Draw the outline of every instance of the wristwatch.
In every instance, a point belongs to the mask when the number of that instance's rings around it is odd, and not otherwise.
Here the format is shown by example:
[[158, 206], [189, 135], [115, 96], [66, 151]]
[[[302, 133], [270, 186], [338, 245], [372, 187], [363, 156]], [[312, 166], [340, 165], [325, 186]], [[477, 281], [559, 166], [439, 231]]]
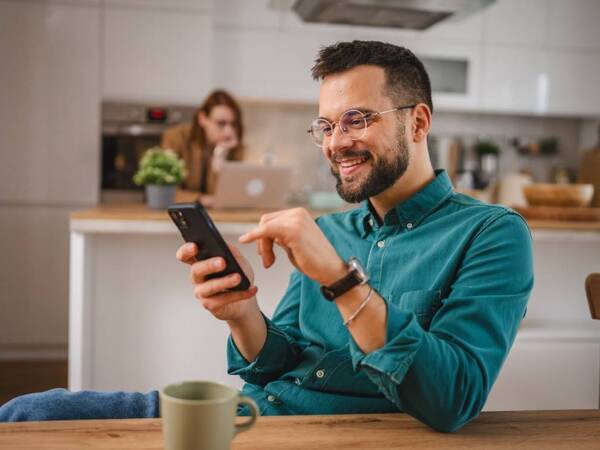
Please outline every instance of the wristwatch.
[[336, 298], [342, 295], [351, 289], [358, 285], [366, 284], [370, 278], [358, 259], [351, 256], [347, 262], [348, 273], [342, 278], [329, 286], [321, 286], [321, 291], [323, 295], [328, 301], [332, 301]]

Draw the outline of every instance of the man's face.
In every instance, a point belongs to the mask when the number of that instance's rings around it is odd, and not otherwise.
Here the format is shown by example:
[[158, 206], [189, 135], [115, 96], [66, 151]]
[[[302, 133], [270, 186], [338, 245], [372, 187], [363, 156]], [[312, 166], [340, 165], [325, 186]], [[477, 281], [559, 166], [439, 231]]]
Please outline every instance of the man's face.
[[[330, 164], [332, 173], [337, 180], [336, 190], [344, 200], [350, 202], [359, 202], [379, 194], [393, 185], [405, 172], [409, 163], [409, 152], [404, 123], [405, 111], [384, 114], [369, 122], [363, 137], [354, 141], [346, 134], [342, 133], [336, 124], [333, 135], [325, 141], [322, 149]], [[344, 72], [327, 76], [322, 82], [320, 91], [319, 116], [331, 122], [336, 122], [345, 111], [355, 109], [366, 112], [370, 111], [379, 112], [398, 107], [384, 92], [385, 82], [384, 70], [378, 66], [365, 65], [356, 67]]]

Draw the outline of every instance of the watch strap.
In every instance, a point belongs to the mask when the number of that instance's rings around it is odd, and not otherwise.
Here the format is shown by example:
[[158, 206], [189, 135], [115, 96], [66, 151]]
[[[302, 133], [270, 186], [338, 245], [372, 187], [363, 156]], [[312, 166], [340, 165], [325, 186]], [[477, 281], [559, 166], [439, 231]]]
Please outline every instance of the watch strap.
[[[368, 277], [364, 279], [361, 276], [358, 271], [350, 269], [348, 273], [343, 277], [329, 286], [321, 286], [321, 291], [324, 297], [329, 301], [331, 301], [347, 292], [356, 286], [365, 283], [368, 279]], [[350, 265], [348, 265], [349, 269]]]
[[353, 270], [345, 276], [331, 285], [329, 286], [329, 290], [335, 294], [335, 298], [340, 296], [359, 284], [360, 284], [360, 280], [358, 279], [357, 275]]

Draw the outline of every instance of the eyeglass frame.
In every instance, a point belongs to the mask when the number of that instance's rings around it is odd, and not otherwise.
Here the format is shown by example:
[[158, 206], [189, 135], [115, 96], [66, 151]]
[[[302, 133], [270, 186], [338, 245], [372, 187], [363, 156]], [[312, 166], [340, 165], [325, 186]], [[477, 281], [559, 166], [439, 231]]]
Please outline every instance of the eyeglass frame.
[[[415, 104], [399, 106], [395, 108], [383, 111], [377, 112], [364, 112], [358, 109], [350, 109], [345, 111], [340, 115], [338, 120], [334, 122], [330, 122], [326, 119], [320, 118], [314, 120], [313, 123], [318, 120], [321, 120], [327, 123], [331, 126], [331, 134], [326, 137], [331, 137], [335, 131], [336, 126], [339, 125], [339, 122], [342, 117], [349, 112], [354, 111], [358, 112], [363, 115], [363, 119], [365, 122], [365, 126], [363, 129], [363, 134], [359, 138], [350, 140], [354, 141], [363, 137], [368, 127], [368, 120], [382, 115], [391, 112], [395, 112], [400, 111], [406, 109], [412, 109], [418, 105], [416, 102]], [[314, 138], [312, 126], [306, 131], [313, 136], [313, 143], [321, 149], [324, 143], [325, 143], [325, 139], [323, 139], [322, 143], [318, 144]], [[344, 134], [343, 128], [340, 128], [341, 133]]]

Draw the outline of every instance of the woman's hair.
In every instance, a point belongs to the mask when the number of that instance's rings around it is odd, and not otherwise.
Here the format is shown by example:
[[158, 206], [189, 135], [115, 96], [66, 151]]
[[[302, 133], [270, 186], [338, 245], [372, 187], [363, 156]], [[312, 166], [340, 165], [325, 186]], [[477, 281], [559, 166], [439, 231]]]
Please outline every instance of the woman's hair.
[[197, 142], [204, 151], [207, 147], [207, 138], [204, 130], [200, 125], [198, 119], [199, 112], [203, 112], [208, 117], [215, 106], [223, 105], [228, 107], [234, 112], [235, 118], [235, 127], [238, 140], [238, 146], [242, 146], [243, 132], [242, 113], [238, 104], [230, 94], [224, 90], [215, 90], [208, 95], [200, 107], [195, 111], [188, 146], [193, 142]]

